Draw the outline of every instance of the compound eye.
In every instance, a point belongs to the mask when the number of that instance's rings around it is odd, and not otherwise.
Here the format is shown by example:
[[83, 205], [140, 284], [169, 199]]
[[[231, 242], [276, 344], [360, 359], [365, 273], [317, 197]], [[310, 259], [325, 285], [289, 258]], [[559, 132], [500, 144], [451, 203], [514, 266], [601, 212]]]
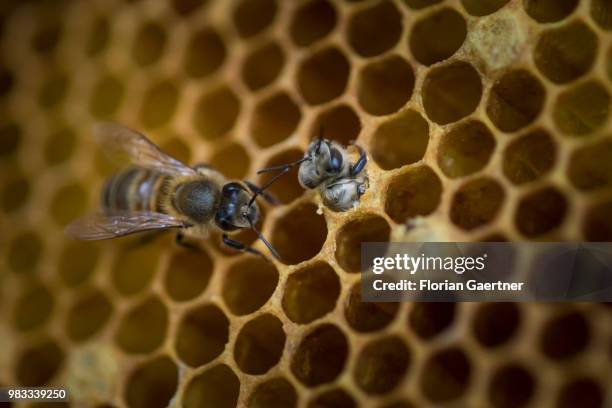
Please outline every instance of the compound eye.
[[343, 163], [342, 155], [338, 149], [332, 148], [330, 151], [330, 159], [327, 165], [327, 169], [326, 169], [328, 173], [338, 173], [342, 167], [342, 161]]
[[234, 182], [231, 182], [224, 185], [222, 190], [224, 191], [222, 192], [227, 194], [227, 193], [239, 191], [244, 190], [244, 187], [242, 186], [238, 183]]

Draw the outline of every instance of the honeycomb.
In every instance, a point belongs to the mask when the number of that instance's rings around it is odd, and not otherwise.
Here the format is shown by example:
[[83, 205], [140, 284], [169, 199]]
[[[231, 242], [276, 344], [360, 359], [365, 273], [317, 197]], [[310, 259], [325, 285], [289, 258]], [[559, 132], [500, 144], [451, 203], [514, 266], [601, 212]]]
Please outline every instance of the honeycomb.
[[[612, 144], [610, 110], [612, 83], [612, 3], [606, 0], [236, 0], [51, 0], [1, 2], [0, 120], [0, 385], [54, 385], [70, 387], [72, 407], [440, 407], [602, 407], [612, 403], [612, 308], [602, 304], [454, 303], [363, 303], [359, 288], [359, 243], [364, 241], [411, 240], [449, 241], [558, 240], [612, 241]], [[61, 233], [68, 220], [95, 207], [100, 185], [112, 168], [90, 139], [91, 124], [112, 119], [144, 132], [174, 156], [189, 163], [208, 162], [232, 178], [264, 182], [255, 170], [299, 158], [322, 125], [327, 137], [345, 144], [354, 140], [368, 151], [370, 186], [357, 208], [343, 214], [321, 209], [317, 195], [301, 190], [294, 171], [270, 189], [285, 205], [264, 208], [263, 230], [284, 259], [271, 263], [221, 247], [218, 235], [201, 244], [201, 252], [186, 251], [173, 245], [171, 234], [149, 240], [138, 238], [94, 243], [72, 242]], [[246, 231], [238, 238], [252, 243], [256, 237]]]

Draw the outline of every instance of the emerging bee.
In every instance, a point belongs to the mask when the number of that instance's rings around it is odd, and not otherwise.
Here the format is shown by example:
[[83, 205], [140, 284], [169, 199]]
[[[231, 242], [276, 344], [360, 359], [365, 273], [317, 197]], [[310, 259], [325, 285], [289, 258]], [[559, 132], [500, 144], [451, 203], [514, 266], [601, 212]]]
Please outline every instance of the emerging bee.
[[324, 205], [334, 211], [341, 212], [349, 210], [355, 206], [368, 187], [368, 179], [367, 174], [364, 170], [367, 163], [367, 155], [361, 147], [354, 145], [360, 151], [360, 158], [354, 163], [350, 164], [347, 150], [338, 143], [324, 139], [321, 134], [309, 146], [303, 158], [294, 162], [283, 165], [266, 168], [258, 171], [258, 174], [277, 171], [281, 171], [267, 183], [267, 187], [295, 166], [300, 165], [298, 173], [298, 180], [301, 186], [307, 189], [317, 189], [322, 199]]
[[222, 230], [224, 244], [235, 249], [261, 255], [259, 251], [229, 238], [227, 233], [246, 228], [252, 228], [274, 256], [278, 258], [277, 252], [255, 227], [261, 214], [255, 200], [258, 195], [271, 199], [263, 190], [245, 181], [246, 187], [238, 182], [228, 182], [221, 173], [205, 165], [189, 167], [165, 153], [143, 135], [116, 123], [99, 123], [94, 126], [93, 134], [99, 143], [113, 155], [126, 154], [135, 166], [126, 169], [107, 179], [102, 190], [100, 212], [79, 218], [66, 227], [66, 234], [76, 239], [87, 240], [109, 239], [143, 231], [162, 230], [173, 228], [181, 229], [177, 235], [177, 242], [181, 243], [184, 235], [196, 238], [206, 238], [210, 229]]

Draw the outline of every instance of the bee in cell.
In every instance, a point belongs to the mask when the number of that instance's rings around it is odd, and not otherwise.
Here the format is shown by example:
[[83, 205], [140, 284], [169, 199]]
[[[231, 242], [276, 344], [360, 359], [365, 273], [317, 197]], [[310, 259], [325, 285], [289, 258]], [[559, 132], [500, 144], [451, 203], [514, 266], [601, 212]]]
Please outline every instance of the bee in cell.
[[347, 211], [356, 206], [369, 185], [367, 173], [365, 169], [367, 162], [367, 155], [361, 147], [353, 145], [359, 152], [359, 157], [355, 163], [350, 162], [348, 149], [336, 142], [323, 139], [321, 130], [318, 138], [312, 141], [304, 155], [304, 157], [296, 161], [282, 165], [270, 167], [259, 170], [258, 174], [273, 172], [279, 172], [266, 184], [266, 188], [289, 171], [293, 167], [299, 165], [298, 178], [300, 185], [306, 189], [314, 189], [318, 191], [324, 205], [331, 210], [338, 212]]
[[277, 252], [256, 227], [261, 212], [255, 200], [259, 195], [269, 201], [273, 201], [272, 197], [252, 183], [227, 180], [220, 172], [206, 165], [189, 167], [165, 153], [144, 135], [116, 123], [103, 122], [94, 125], [93, 134], [98, 143], [113, 157], [127, 155], [132, 165], [107, 179], [102, 189], [100, 211], [77, 219], [67, 226], [65, 231], [68, 236], [82, 240], [99, 240], [115, 238], [139, 232], [177, 229], [177, 243], [184, 243], [185, 238], [203, 239], [213, 230], [221, 231], [224, 245], [234, 249], [263, 256], [258, 250], [230, 238], [230, 233], [246, 228], [252, 229], [273, 255], [278, 258]]

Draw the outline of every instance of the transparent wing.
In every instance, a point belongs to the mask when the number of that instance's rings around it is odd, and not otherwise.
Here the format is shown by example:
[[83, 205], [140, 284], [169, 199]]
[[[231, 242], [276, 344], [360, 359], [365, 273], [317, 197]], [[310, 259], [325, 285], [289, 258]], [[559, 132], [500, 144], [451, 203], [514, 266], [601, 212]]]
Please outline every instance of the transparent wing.
[[65, 234], [74, 239], [85, 240], [100, 240], [114, 238], [123, 236], [143, 231], [157, 230], [184, 227], [185, 223], [171, 216], [154, 212], [121, 212], [110, 214], [89, 214], [75, 220], [65, 228]]
[[137, 132], [119, 124], [110, 122], [101, 122], [94, 125], [93, 130], [94, 139], [102, 146], [113, 156], [127, 155], [132, 162], [136, 165], [172, 175], [193, 175], [196, 171], [165, 153], [145, 136]]

